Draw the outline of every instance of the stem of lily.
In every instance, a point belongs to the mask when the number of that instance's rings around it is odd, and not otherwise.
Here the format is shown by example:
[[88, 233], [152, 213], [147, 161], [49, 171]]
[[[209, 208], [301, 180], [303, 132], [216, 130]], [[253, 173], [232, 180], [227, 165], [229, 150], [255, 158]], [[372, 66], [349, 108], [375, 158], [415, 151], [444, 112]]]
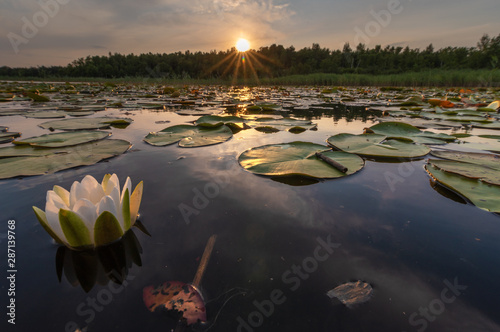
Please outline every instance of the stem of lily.
[[194, 279], [192, 283], [193, 286], [198, 289], [207, 266], [217, 237], [217, 235], [212, 235], [209, 239], [207, 243], [202, 257], [198, 268]]
[[348, 168], [332, 159], [326, 156], [320, 152], [316, 152], [315, 154], [317, 158], [318, 158], [324, 161], [338, 170], [343, 173], [346, 173], [348, 170]]

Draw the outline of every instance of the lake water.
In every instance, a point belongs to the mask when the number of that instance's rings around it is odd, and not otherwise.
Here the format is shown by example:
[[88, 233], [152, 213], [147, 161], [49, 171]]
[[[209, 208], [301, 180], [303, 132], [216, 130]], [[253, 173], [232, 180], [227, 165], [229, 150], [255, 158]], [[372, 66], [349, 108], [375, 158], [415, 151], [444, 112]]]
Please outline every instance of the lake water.
[[[100, 163], [47, 175], [0, 180], [2, 210], [0, 235], [3, 315], [2, 324], [10, 331], [169, 331], [176, 329], [177, 321], [169, 316], [148, 311], [142, 300], [143, 288], [169, 281], [192, 282], [208, 238], [217, 235], [214, 251], [200, 286], [207, 306], [208, 324], [187, 330], [236, 331], [500, 331], [499, 298], [500, 292], [500, 220], [498, 215], [483, 211], [447, 190], [433, 187], [424, 167], [425, 158], [408, 162], [384, 162], [367, 160], [364, 169], [354, 175], [340, 179], [319, 181], [279, 181], [249, 173], [238, 164], [238, 154], [252, 147], [300, 140], [323, 144], [328, 137], [343, 132], [358, 134], [375, 123], [374, 114], [364, 107], [344, 107], [289, 113], [300, 119], [311, 118], [319, 130], [295, 134], [284, 131], [268, 134], [251, 129], [241, 131], [224, 144], [184, 150], [178, 146], [154, 147], [143, 142], [144, 135], [170, 126], [196, 120], [198, 116], [180, 116], [172, 110], [136, 110], [110, 109], [95, 116], [127, 116], [135, 121], [125, 129], [111, 128], [112, 138], [126, 139], [134, 145], [127, 153]], [[98, 252], [74, 252], [57, 247], [37, 221], [32, 206], [44, 209], [46, 192], [56, 184], [68, 189], [88, 173], [99, 180], [107, 173], [117, 173], [122, 184], [129, 175], [134, 185], [144, 180], [144, 192], [139, 218], [151, 237], [136, 228], [124, 240]], [[375, 292], [368, 302], [349, 308], [325, 295], [328, 291], [344, 283], [358, 280], [371, 284]], [[7, 241], [8, 220], [15, 220], [16, 260], [15, 299], [15, 326], [7, 322]], [[10, 116], [0, 118], [0, 124], [29, 137], [49, 133], [37, 125], [47, 120]], [[3, 109], [28, 107], [26, 102], [1, 103]]]

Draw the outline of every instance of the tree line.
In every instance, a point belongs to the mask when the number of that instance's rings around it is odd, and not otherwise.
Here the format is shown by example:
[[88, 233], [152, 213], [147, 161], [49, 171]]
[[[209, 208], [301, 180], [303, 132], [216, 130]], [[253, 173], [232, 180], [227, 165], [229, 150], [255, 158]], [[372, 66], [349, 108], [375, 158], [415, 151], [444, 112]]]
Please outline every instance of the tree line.
[[432, 44], [422, 50], [417, 48], [387, 46], [383, 48], [378, 44], [372, 49], [361, 43], [353, 49], [347, 42], [341, 50], [330, 50], [317, 44], [297, 50], [292, 46], [287, 48], [275, 44], [243, 53], [237, 52], [235, 48], [226, 51], [194, 52], [190, 51], [158, 54], [149, 53], [137, 55], [132, 54], [124, 55], [116, 53], [105, 56], [89, 56], [75, 60], [66, 66], [44, 66], [21, 68], [0, 67], [0, 77], [38, 77], [42, 78], [67, 77], [115, 78], [142, 77], [177, 79], [192, 79], [227, 78], [238, 76], [277, 77], [318, 73], [334, 73], [339, 74], [348, 73], [371, 74], [393, 74], [438, 69], [500, 69], [500, 35], [491, 38], [486, 34], [481, 37], [476, 47], [448, 47], [435, 50]]

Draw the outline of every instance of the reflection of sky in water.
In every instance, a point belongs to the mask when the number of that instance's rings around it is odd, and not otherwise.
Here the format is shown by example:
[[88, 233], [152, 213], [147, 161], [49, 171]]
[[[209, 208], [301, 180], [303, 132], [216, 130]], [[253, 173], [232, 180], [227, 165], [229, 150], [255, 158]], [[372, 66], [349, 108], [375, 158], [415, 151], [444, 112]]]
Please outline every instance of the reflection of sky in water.
[[[468, 287], [430, 326], [430, 330], [500, 331], [495, 294], [500, 294], [499, 277], [500, 226], [498, 217], [468, 204], [461, 204], [442, 196], [431, 187], [422, 160], [404, 164], [367, 161], [365, 169], [348, 178], [320, 182], [311, 186], [294, 187], [251, 174], [237, 164], [237, 156], [247, 148], [302, 139], [322, 144], [331, 135], [342, 132], [358, 133], [371, 124], [358, 121], [348, 123], [325, 117], [315, 121], [319, 130], [296, 135], [286, 132], [263, 134], [253, 130], [241, 131], [232, 140], [221, 145], [196, 149], [181, 149], [175, 146], [156, 148], [141, 142], [146, 133], [196, 119], [163, 112], [129, 111], [135, 122], [125, 130], [112, 129], [113, 137], [129, 139], [135, 145], [127, 154], [96, 165], [45, 176], [1, 181], [3, 219], [16, 219], [18, 272], [16, 299], [18, 303], [18, 328], [46, 331], [64, 330], [67, 322], [74, 321], [81, 327], [89, 325], [89, 330], [103, 331], [134, 330], [162, 331], [175, 328], [175, 322], [147, 311], [142, 302], [142, 287], [170, 280], [192, 282], [207, 239], [212, 234], [219, 234], [214, 252], [202, 283], [206, 300], [216, 300], [208, 305], [208, 316], [214, 318], [224, 302], [216, 298], [236, 287], [246, 289], [246, 296], [236, 296], [223, 308], [212, 331], [236, 330], [238, 317], [246, 319], [256, 308], [251, 302], [268, 300], [272, 289], [281, 289], [287, 299], [256, 331], [417, 331], [409, 322], [410, 315], [439, 297], [445, 286], [443, 280], [457, 280]], [[46, 193], [55, 183], [69, 189], [72, 182], [89, 173], [99, 179], [107, 172], [116, 172], [123, 181], [129, 175], [135, 184], [143, 179], [145, 188], [141, 209], [141, 219], [151, 234], [150, 238], [138, 230], [134, 231], [142, 247], [142, 266], [132, 266], [128, 271], [127, 283], [91, 320], [88, 298], [96, 298], [110, 286], [96, 286], [87, 294], [79, 286], [73, 287], [64, 276], [59, 284], [56, 272], [56, 250], [32, 213], [31, 206], [44, 207]], [[329, 235], [340, 247], [293, 291], [282, 279], [285, 272], [314, 254], [318, 236], [326, 240]], [[375, 295], [371, 301], [351, 310], [327, 298], [325, 293], [340, 284], [354, 280], [362, 280], [374, 285]], [[194, 207], [196, 196], [209, 186], [215, 193], [185, 224], [179, 205]], [[43, 120], [23, 120], [22, 127], [26, 137], [44, 133], [35, 126]], [[3, 123], [18, 131], [20, 117], [7, 117]], [[391, 182], [391, 175], [398, 174], [401, 181]], [[111, 116], [121, 113], [117, 110], [106, 114]], [[154, 124], [168, 119], [170, 124]]]

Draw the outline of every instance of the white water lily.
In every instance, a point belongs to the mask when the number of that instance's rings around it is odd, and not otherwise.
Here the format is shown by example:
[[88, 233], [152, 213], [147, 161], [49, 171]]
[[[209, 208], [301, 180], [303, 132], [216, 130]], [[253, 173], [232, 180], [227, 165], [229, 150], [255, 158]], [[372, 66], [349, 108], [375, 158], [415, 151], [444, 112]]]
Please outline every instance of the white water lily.
[[135, 224], [142, 197], [143, 187], [142, 181], [137, 185], [132, 194], [130, 194], [132, 185], [128, 176], [121, 192], [119, 180], [116, 174], [106, 174], [100, 184], [94, 177], [88, 175], [80, 182], [75, 181], [69, 191], [57, 185], [47, 192], [45, 212], [36, 207], [32, 207], [39, 221], [47, 232], [59, 243], [73, 249], [90, 248], [108, 244], [119, 239]]

